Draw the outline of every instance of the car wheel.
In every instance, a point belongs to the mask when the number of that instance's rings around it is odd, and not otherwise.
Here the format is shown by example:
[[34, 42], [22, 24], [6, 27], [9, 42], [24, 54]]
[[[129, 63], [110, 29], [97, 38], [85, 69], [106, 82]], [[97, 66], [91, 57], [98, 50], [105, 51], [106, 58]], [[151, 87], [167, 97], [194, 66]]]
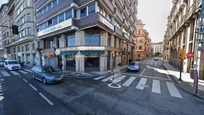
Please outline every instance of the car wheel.
[[47, 82], [45, 78], [43, 78], [43, 84], [47, 84]]
[[32, 78], [35, 79], [34, 73], [33, 75], [32, 73]]

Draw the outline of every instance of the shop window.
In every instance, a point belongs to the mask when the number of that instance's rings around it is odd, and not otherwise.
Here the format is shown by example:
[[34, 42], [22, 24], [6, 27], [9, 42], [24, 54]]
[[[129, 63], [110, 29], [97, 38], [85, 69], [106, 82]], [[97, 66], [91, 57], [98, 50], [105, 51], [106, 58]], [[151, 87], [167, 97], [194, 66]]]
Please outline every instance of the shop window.
[[95, 13], [95, 3], [89, 6], [88, 7], [88, 15]]
[[69, 67], [76, 67], [75, 60], [75, 56], [68, 56], [67, 54], [66, 59], [66, 66]]
[[67, 20], [71, 18], [72, 18], [72, 10], [69, 11], [65, 13], [66, 19]]
[[85, 67], [99, 67], [99, 57], [95, 56], [97, 57], [85, 57]]
[[27, 64], [30, 64], [30, 54], [26, 54], [26, 58]]
[[99, 46], [100, 44], [100, 36], [99, 32], [85, 32], [85, 45], [95, 46]]
[[81, 18], [86, 16], [86, 7], [82, 9], [81, 10]]
[[64, 20], [64, 12], [63, 14], [59, 16], [59, 23], [63, 22]]
[[73, 46], [75, 46], [75, 33], [70, 33], [72, 34], [68, 34], [67, 39], [67, 45], [68, 47]]

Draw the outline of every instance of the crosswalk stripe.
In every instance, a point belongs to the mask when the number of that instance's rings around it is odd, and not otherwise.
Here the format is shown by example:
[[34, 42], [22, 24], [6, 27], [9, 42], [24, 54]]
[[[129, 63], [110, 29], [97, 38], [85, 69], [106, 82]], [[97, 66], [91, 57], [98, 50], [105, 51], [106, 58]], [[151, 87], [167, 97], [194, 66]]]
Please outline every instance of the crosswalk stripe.
[[136, 87], [138, 89], [139, 89], [143, 90], [147, 80], [147, 78], [141, 78], [141, 79]]
[[152, 62], [151, 65], [153, 64]]
[[161, 94], [160, 85], [160, 81], [158, 80], [153, 80], [152, 88], [152, 92]]
[[11, 73], [15, 75], [19, 75], [20, 74], [15, 71], [10, 71]]
[[157, 65], [157, 63], [154, 64]]
[[28, 74], [29, 73], [22, 70], [17, 70], [20, 72], [24, 74]]
[[112, 81], [112, 83], [116, 84], [125, 78], [127, 76], [122, 75], [121, 77], [117, 79]]
[[145, 63], [148, 64], [150, 63]]
[[113, 75], [109, 77], [102, 80], [104, 82], [106, 82], [115, 76]]
[[126, 81], [126, 82], [121, 85], [126, 86], [128, 86], [126, 87], [130, 86], [130, 84], [137, 78], [132, 76]]
[[105, 76], [99, 76], [101, 77], [94, 78], [94, 80], [98, 80], [103, 78], [107, 76], [108, 75], [103, 75]]
[[4, 77], [7, 77], [11, 75], [9, 74], [5, 71], [0, 72], [2, 73]]
[[168, 90], [169, 90], [171, 96], [173, 97], [182, 98], [182, 97], [175, 86], [172, 82], [166, 82]]
[[33, 72], [31, 70], [25, 69], [24, 70], [28, 72]]

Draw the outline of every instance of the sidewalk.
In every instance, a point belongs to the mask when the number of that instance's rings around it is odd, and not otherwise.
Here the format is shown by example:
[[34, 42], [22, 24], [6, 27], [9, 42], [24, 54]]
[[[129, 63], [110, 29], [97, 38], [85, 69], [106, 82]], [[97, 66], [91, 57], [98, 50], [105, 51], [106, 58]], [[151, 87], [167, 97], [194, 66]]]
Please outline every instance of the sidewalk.
[[[180, 70], [179, 70], [175, 68], [166, 61], [165, 60], [164, 64], [161, 65], [167, 70], [167, 71], [172, 80], [174, 80], [177, 85], [183, 90], [191, 94], [194, 94], [192, 93], [193, 91], [193, 87], [194, 79], [191, 79], [190, 77], [190, 73], [183, 73], [183, 71], [181, 77], [182, 81], [178, 81], [180, 74]], [[204, 100], [204, 80], [198, 80], [198, 89], [197, 94], [196, 96]]]

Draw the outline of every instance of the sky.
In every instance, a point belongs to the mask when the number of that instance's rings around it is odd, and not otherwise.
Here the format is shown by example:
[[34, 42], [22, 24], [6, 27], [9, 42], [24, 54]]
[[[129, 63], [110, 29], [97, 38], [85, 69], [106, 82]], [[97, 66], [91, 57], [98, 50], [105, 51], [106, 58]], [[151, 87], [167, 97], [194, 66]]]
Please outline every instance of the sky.
[[153, 43], [160, 42], [162, 42], [163, 41], [167, 25], [167, 18], [170, 14], [171, 8], [171, 1], [173, 0], [138, 0], [138, 19], [141, 19], [144, 24], [147, 24], [143, 27], [149, 32], [149, 37], [151, 38]]
[[0, 0], [0, 6], [5, 3], [8, 3], [8, 0]]

